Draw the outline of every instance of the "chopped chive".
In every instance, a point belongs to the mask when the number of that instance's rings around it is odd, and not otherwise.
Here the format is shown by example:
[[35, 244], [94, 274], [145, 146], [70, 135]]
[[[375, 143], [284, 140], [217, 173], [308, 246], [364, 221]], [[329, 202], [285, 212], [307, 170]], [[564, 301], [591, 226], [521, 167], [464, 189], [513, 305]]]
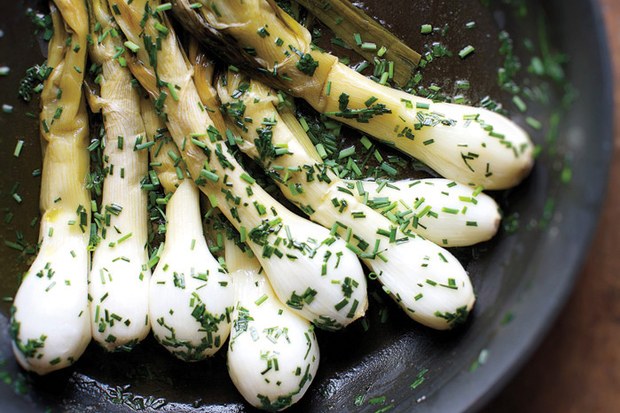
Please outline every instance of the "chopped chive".
[[362, 136], [361, 140], [360, 138], [360, 143], [363, 145], [366, 150], [369, 150], [372, 146], [373, 145], [371, 141], [365, 136]]
[[387, 174], [391, 176], [395, 176], [398, 172], [394, 167], [385, 162], [383, 162], [380, 167], [380, 169], [387, 173]]
[[264, 295], [257, 299], [255, 302], [256, 305], [259, 306], [263, 303], [268, 299], [268, 297], [265, 293]]
[[266, 28], [267, 27], [262, 27], [258, 29], [257, 33], [260, 37], [264, 38], [270, 36], [270, 34]]
[[355, 43], [359, 46], [363, 45], [362, 44], [362, 42], [361, 35], [359, 33], [354, 33], [354, 37]]
[[526, 123], [533, 128], [537, 130], [539, 130], [543, 127], [542, 126], [541, 122], [534, 118], [528, 116], [526, 119]]
[[245, 181], [250, 184], [254, 184], [256, 182], [254, 178], [253, 178], [245, 172], [243, 172], [240, 177]]
[[168, 2], [169, 3], [164, 3], [156, 7], [155, 10], [157, 12], [162, 12], [167, 11], [172, 9], [172, 4]]
[[350, 147], [344, 149], [340, 151], [339, 156], [338, 154], [338, 159], [343, 159], [351, 156], [355, 154], [355, 148], [354, 146], [350, 146]]
[[151, 142], [147, 142], [138, 144], [135, 145], [134, 150], [137, 151], [147, 149], [155, 145], [155, 142], [153, 141], [149, 141]]
[[130, 41], [125, 41], [124, 44], [125, 48], [126, 47], [134, 53], [136, 53], [140, 50], [140, 46]]
[[19, 157], [21, 153], [23, 148], [24, 142], [23, 140], [18, 140], [15, 147], [13, 155], [17, 158]]
[[203, 170], [202, 173], [207, 179], [213, 182], [218, 182], [219, 178], [219, 176], [215, 173], [211, 171]]
[[463, 59], [475, 51], [475, 49], [473, 46], [469, 45], [460, 50], [458, 54], [461, 59]]
[[364, 61], [360, 63], [355, 67], [355, 70], [359, 73], [363, 72], [366, 68], [368, 68], [370, 64], [366, 61]]
[[527, 110], [527, 106], [525, 102], [517, 95], [515, 95], [512, 100], [515, 105], [519, 111], [524, 112]]
[[164, 35], [166, 35], [169, 33], [169, 29], [164, 25], [158, 22], [157, 21], [154, 25], [154, 27], [156, 30]]
[[172, 96], [174, 101], [177, 102], [179, 101], [179, 98], [176, 87], [170, 83], [168, 81], [167, 86], [168, 90], [170, 91], [170, 95]]
[[470, 89], [470, 82], [467, 80], [457, 80], [455, 83], [456, 88], [462, 90], [466, 90]]
[[134, 235], [131, 233], [129, 233], [118, 239], [117, 244], [120, 244], [128, 239]]
[[367, 50], [372, 51], [377, 50], [377, 46], [375, 43], [369, 42], [363, 42], [360, 47], [361, 47], [362, 50]]
[[379, 84], [384, 85], [386, 84], [389, 77], [390, 77], [390, 73], [388, 72], [384, 72], [381, 76], [380, 81], [379, 79]]
[[366, 107], [369, 107], [378, 100], [378, 98], [374, 96], [371, 96], [370, 98], [366, 100], [364, 104], [365, 104]]

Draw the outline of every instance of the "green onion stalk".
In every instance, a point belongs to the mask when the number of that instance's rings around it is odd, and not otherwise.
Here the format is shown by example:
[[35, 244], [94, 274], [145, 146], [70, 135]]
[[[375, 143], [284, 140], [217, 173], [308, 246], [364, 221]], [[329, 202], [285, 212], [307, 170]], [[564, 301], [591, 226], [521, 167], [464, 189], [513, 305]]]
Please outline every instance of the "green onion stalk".
[[96, 66], [95, 84], [100, 91], [89, 94], [91, 111], [102, 113], [105, 132], [102, 142], [103, 152], [103, 168], [107, 171], [103, 184], [101, 206], [93, 214], [99, 241], [95, 247], [89, 281], [90, 311], [93, 339], [108, 351], [129, 350], [147, 337], [150, 330], [148, 299], [149, 283], [151, 273], [147, 248], [148, 233], [147, 194], [140, 184], [148, 172], [148, 151], [146, 147], [145, 127], [140, 112], [140, 98], [138, 90], [131, 85], [132, 76], [121, 53], [125, 47], [107, 5], [104, 0], [89, 0], [91, 42], [89, 47], [91, 59]]
[[158, 252], [159, 260], [150, 282], [149, 301], [149, 311], [153, 333], [158, 342], [176, 357], [185, 361], [198, 361], [214, 355], [224, 344], [230, 332], [232, 311], [234, 305], [232, 279], [210, 251], [203, 232], [200, 212], [199, 191], [193, 181], [187, 177], [186, 170], [181, 155], [169, 134], [161, 117], [157, 114], [151, 101], [145, 98], [142, 102], [142, 116], [145, 122], [149, 142], [154, 142], [150, 149], [152, 166], [166, 195], [161, 202], [166, 204], [166, 221], [165, 242]]
[[[258, 258], [279, 298], [305, 318], [326, 329], [340, 329], [363, 315], [367, 306], [366, 282], [362, 268], [355, 254], [346, 248], [346, 243], [325, 229], [289, 211], [260, 187], [232, 155], [226, 143], [237, 140], [231, 134], [217, 129], [201, 101], [193, 79], [193, 71], [185, 54], [179, 46], [175, 33], [164, 13], [170, 4], [161, 4], [157, 1], [136, 0], [132, 1], [109, 0], [110, 7], [118, 10], [114, 17], [129, 41], [137, 45], [130, 66], [137, 79], [152, 97], [156, 111], [166, 119], [167, 127], [182, 156], [195, 183], [208, 197], [212, 206], [217, 207], [239, 232]], [[347, 306], [337, 306], [350, 291], [343, 292], [342, 285], [352, 280], [354, 285]]]
[[[277, 93], [256, 80], [250, 80], [241, 73], [230, 71], [217, 82], [217, 89], [225, 111], [243, 140], [238, 146], [245, 153], [260, 163], [268, 175], [277, 183], [285, 197], [298, 206], [314, 221], [330, 229], [332, 234], [339, 234], [347, 243], [347, 247], [355, 252], [383, 285], [383, 290], [391, 296], [411, 318], [431, 328], [446, 329], [465, 321], [475, 301], [472, 284], [466, 272], [455, 257], [446, 250], [410, 231], [405, 231], [386, 217], [358, 200], [353, 193], [361, 188], [351, 187], [328, 166], [310, 154], [314, 147], [294, 115], [283, 117], [278, 109], [279, 101]], [[346, 297], [336, 306], [347, 305], [348, 301]], [[285, 148], [286, 152], [278, 153], [273, 148]]]
[[[216, 0], [194, 4], [191, 0], [177, 0], [172, 7], [180, 23], [212, 52], [230, 64], [247, 71], [254, 77], [275, 88], [304, 99], [319, 112], [344, 123], [394, 147], [425, 163], [443, 177], [476, 187], [481, 186], [486, 189], [505, 189], [516, 185], [532, 170], [534, 146], [524, 130], [504, 116], [484, 109], [463, 105], [441, 103], [393, 89], [369, 79], [338, 61], [337, 57], [312, 47], [310, 33], [271, 0]], [[393, 75], [388, 69], [381, 77], [387, 79]]]
[[43, 145], [43, 163], [40, 199], [41, 221], [39, 237], [40, 248], [36, 258], [25, 275], [15, 297], [11, 313], [11, 334], [15, 357], [23, 368], [41, 375], [70, 366], [81, 356], [91, 339], [87, 280], [90, 256], [89, 251], [91, 199], [86, 184], [89, 168], [88, 136], [89, 132], [88, 117], [82, 91], [87, 51], [88, 15], [84, 1], [56, 0], [51, 9], [54, 32], [49, 44], [47, 65], [50, 69], [41, 94], [40, 127]]

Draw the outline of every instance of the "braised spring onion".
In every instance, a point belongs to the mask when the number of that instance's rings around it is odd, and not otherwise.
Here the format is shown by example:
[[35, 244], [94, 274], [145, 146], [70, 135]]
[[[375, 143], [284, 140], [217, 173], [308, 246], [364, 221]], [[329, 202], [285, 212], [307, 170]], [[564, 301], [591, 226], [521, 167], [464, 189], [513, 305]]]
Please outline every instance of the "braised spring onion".
[[[489, 195], [482, 193], [482, 187], [475, 188], [450, 180], [438, 178], [421, 179], [390, 182], [385, 179], [379, 182], [352, 180], [346, 181], [346, 189], [359, 201], [380, 212], [403, 231], [410, 231], [445, 247], [469, 246], [488, 240], [496, 234], [501, 219], [498, 205]], [[278, 104], [278, 112], [304, 149], [306, 155], [317, 164], [324, 162], [306, 132], [296, 118], [294, 107], [287, 101], [286, 105]]]
[[300, 317], [279, 301], [261, 270], [258, 261], [240, 250], [233, 242], [227, 241], [225, 251], [226, 262], [234, 280], [235, 300], [236, 304], [233, 313], [233, 326], [228, 346], [227, 363], [230, 377], [238, 390], [249, 403], [258, 408], [269, 411], [278, 411], [289, 407], [298, 401], [306, 392], [315, 376], [319, 363], [319, 349], [313, 326], [306, 320]]
[[102, 141], [104, 169], [107, 173], [104, 180], [101, 207], [94, 214], [99, 242], [95, 247], [89, 281], [90, 311], [93, 339], [108, 350], [128, 350], [147, 337], [150, 330], [148, 315], [148, 289], [151, 271], [148, 265], [148, 253], [146, 246], [148, 236], [147, 217], [147, 194], [140, 183], [148, 175], [148, 151], [140, 149], [140, 145], [146, 142], [145, 128], [140, 112], [140, 98], [137, 89], [131, 86], [131, 74], [118, 54], [124, 47], [105, 0], [89, 0], [91, 32], [90, 55], [94, 63], [99, 66], [96, 82], [100, 89], [100, 96], [90, 95], [90, 107], [93, 112], [102, 112], [106, 135]]
[[[270, 0], [212, 0], [198, 8], [189, 0], [177, 0], [172, 7], [180, 22], [205, 45], [231, 64], [249, 71], [252, 75], [273, 87], [303, 98], [318, 111], [366, 133], [422, 161], [446, 178], [476, 187], [481, 186], [486, 189], [505, 189], [516, 185], [528, 174], [533, 164], [533, 145], [525, 131], [502, 115], [481, 108], [436, 102], [381, 85], [367, 78], [339, 62], [336, 57], [311, 47], [311, 37], [307, 30]], [[268, 35], [263, 34], [266, 27]]]
[[154, 336], [165, 348], [177, 357], [186, 361], [199, 361], [216, 353], [225, 342], [230, 331], [232, 310], [234, 305], [231, 278], [210, 252], [203, 233], [199, 201], [199, 192], [192, 179], [185, 179], [185, 166], [177, 149], [150, 101], [142, 100], [142, 114], [150, 141], [155, 143], [151, 148], [151, 163], [166, 194], [166, 227], [165, 242], [150, 283], [149, 302], [149, 312]]
[[[384, 180], [380, 182], [351, 180], [346, 182], [346, 189], [359, 201], [380, 212], [403, 231], [408, 231], [422, 236], [444, 247], [470, 246], [488, 240], [496, 234], [501, 218], [498, 204], [489, 196], [483, 193], [480, 186], [474, 188], [454, 181], [438, 178], [421, 179], [390, 182]], [[317, 163], [323, 163], [322, 159], [306, 132], [296, 118], [294, 106], [278, 104], [278, 112], [303, 148], [307, 156]]]
[[80, 357], [91, 339], [87, 293], [87, 283], [89, 259], [90, 216], [91, 202], [86, 186], [86, 179], [89, 169], [88, 134], [88, 117], [82, 94], [82, 87], [87, 51], [88, 17], [85, 4], [79, 0], [57, 0], [51, 9], [54, 33], [48, 47], [48, 65], [51, 69], [41, 94], [41, 112], [40, 121], [44, 150], [40, 202], [42, 216], [39, 236], [41, 243], [38, 255], [25, 275], [14, 300], [11, 318], [11, 332], [14, 353], [21, 367], [39, 374], [45, 374], [71, 365]]

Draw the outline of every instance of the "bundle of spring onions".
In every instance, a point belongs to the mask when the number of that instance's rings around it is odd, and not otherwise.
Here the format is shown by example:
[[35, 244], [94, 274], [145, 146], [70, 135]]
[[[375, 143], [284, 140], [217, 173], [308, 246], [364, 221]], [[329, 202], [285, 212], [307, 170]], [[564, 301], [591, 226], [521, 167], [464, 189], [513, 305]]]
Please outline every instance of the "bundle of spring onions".
[[172, 27], [156, 1], [135, 0], [130, 3], [109, 0], [117, 10], [115, 18], [130, 43], [137, 45], [136, 58], [141, 62], [130, 65], [137, 79], [152, 97], [156, 108], [166, 120], [168, 129], [181, 154], [195, 183], [240, 233], [242, 239], [254, 251], [279, 298], [302, 316], [322, 328], [330, 330], [340, 329], [363, 315], [367, 306], [366, 281], [359, 261], [343, 240], [337, 237], [328, 230], [289, 211], [257, 184], [230, 152], [226, 142], [229, 134], [218, 131], [201, 101], [192, 77], [193, 73], [179, 44]]
[[[294, 116], [283, 118], [277, 109], [277, 94], [257, 81], [250, 81], [239, 73], [230, 72], [218, 82], [218, 91], [226, 112], [231, 115], [231, 121], [244, 141], [238, 145], [242, 151], [258, 161], [275, 180], [285, 197], [299, 206], [313, 220], [331, 229], [332, 234], [339, 234], [372, 271], [383, 285], [384, 291], [389, 294], [411, 318], [425, 325], [438, 329], [446, 329], [465, 319], [475, 300], [470, 280], [459, 262], [446, 250], [410, 232], [405, 232], [391, 221], [353, 196], [357, 188], [350, 189], [329, 167], [313, 158], [306, 148], [313, 146]], [[272, 151], [273, 146], [287, 148], [286, 152], [279, 154]], [[349, 301], [345, 298], [339, 305], [346, 305]]]
[[201, 3], [199, 8], [190, 0], [174, 1], [173, 9], [181, 24], [211, 50], [215, 50], [223, 58], [273, 87], [304, 99], [318, 111], [389, 144], [425, 163], [445, 178], [489, 189], [506, 189], [519, 183], [529, 172], [533, 164], [533, 144], [523, 130], [504, 116], [481, 108], [436, 102], [381, 85], [393, 74], [388, 70], [382, 76], [382, 81], [377, 83], [343, 64], [334, 56], [312, 47], [309, 31], [284, 12], [271, 0], [217, 0]]
[[[360, 261], [409, 317], [433, 329], [446, 330], [466, 321], [475, 301], [473, 286], [465, 269], [445, 247], [466, 246], [489, 240], [497, 232], [500, 219], [498, 204], [482, 190], [508, 188], [519, 183], [533, 166], [533, 146], [525, 132], [503, 116], [478, 108], [433, 102], [386, 86], [387, 79], [402, 84], [420, 57], [345, 1], [300, 1], [335, 30], [365, 30], [371, 42], [386, 41], [386, 52], [399, 66], [389, 66], [378, 83], [340, 63], [336, 57], [310, 46], [310, 32], [270, 0], [226, 0], [161, 2], [157, 0], [55, 0], [52, 6], [53, 36], [49, 44], [48, 73], [41, 96], [41, 131], [44, 147], [41, 199], [40, 251], [22, 281], [12, 308], [11, 331], [16, 358], [24, 368], [42, 375], [73, 364], [92, 338], [107, 351], [130, 350], [152, 332], [158, 343], [182, 361], [200, 361], [215, 354], [227, 341], [227, 361], [231, 380], [248, 403], [265, 410], [280, 411], [296, 403], [308, 389], [318, 370], [319, 350], [314, 328], [338, 331], [363, 316], [368, 306], [366, 277]], [[318, 112], [360, 130], [426, 163], [444, 178], [391, 181], [345, 180], [322, 158], [297, 117], [293, 100], [283, 97], [283, 92], [304, 99]], [[100, 201], [91, 198], [86, 185], [89, 168], [87, 101], [93, 113], [101, 112], [104, 131], [101, 142], [104, 182]], [[302, 217], [274, 198], [245, 167], [242, 153], [255, 161], [290, 203], [309, 218]], [[156, 201], [166, 225], [159, 226], [166, 239], [158, 244], [149, 236], [148, 189], [159, 188], [164, 192]], [[201, 191], [208, 202], [205, 216], [227, 221], [225, 235], [210, 226], [211, 246], [204, 234], [200, 198]], [[171, 9], [187, 32], [188, 48], [183, 47], [166, 13]], [[347, 24], [340, 25], [324, 4], [343, 14]], [[217, 75], [212, 58], [223, 60], [229, 67]], [[89, 51], [92, 62], [90, 79], [84, 79]], [[207, 56], [200, 45], [209, 45]]]

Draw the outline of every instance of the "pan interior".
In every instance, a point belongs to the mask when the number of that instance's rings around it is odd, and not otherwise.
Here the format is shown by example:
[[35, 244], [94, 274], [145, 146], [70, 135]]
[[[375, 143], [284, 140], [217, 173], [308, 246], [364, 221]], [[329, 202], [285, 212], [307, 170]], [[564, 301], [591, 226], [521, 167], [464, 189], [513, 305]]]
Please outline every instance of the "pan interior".
[[[453, 332], [436, 332], [414, 324], [371, 282], [371, 302], [366, 324], [358, 323], [339, 333], [319, 333], [322, 363], [315, 381], [296, 411], [374, 411], [391, 406], [407, 411], [414, 406], [418, 412], [460, 411], [476, 407], [514, 371], [514, 366], [528, 354], [561, 307], [569, 291], [594, 228], [605, 185], [611, 150], [611, 90], [606, 53], [595, 6], [587, 1], [462, 1], [433, 0], [425, 2], [395, 1], [366, 0], [363, 6], [418, 52], [442, 46], [453, 55], [439, 57], [423, 71], [423, 86], [437, 85], [449, 97], [461, 92], [473, 104], [484, 102], [487, 96], [503, 106], [514, 120], [525, 127], [542, 148], [533, 174], [515, 190], [493, 194], [503, 207], [504, 226], [493, 242], [453, 251], [465, 263], [477, 292], [477, 305], [468, 324]], [[186, 364], [171, 358], [151, 337], [130, 353], [108, 354], [92, 344], [74, 368], [41, 378], [22, 373], [11, 355], [7, 318], [11, 300], [2, 302], [0, 321], [1, 373], [7, 385], [0, 384], [0, 405], [3, 411], [44, 410], [49, 407], [68, 412], [98, 411], [121, 412], [136, 410], [227, 412], [251, 411], [234, 388], [226, 371], [224, 351], [204, 363]], [[36, 103], [26, 105], [17, 98], [17, 86], [26, 69], [41, 60], [45, 45], [33, 36], [34, 28], [24, 10], [28, 7], [44, 10], [42, 2], [21, 0], [0, 3], [0, 28], [5, 32], [0, 41], [1, 64], [11, 67], [9, 75], [1, 79], [0, 102], [14, 106], [13, 114], [0, 113], [3, 174], [0, 178], [0, 207], [5, 215], [0, 231], [4, 241], [36, 243], [38, 225], [31, 222], [38, 214], [39, 179], [31, 175], [42, 164], [36, 122], [26, 114], [37, 113]], [[510, 36], [513, 53], [521, 65], [514, 82], [535, 96], [523, 113], [516, 108], [512, 94], [498, 84], [498, 69], [506, 66], [504, 30]], [[0, 275], [0, 297], [13, 297], [21, 273], [26, 270], [29, 256], [6, 246], [0, 258], [4, 270]], [[535, 57], [547, 64], [561, 62], [562, 80], [553, 80], [553, 71], [538, 77]], [[457, 53], [471, 43], [476, 53], [462, 60]], [[17, 138], [26, 141], [19, 159], [12, 154]], [[419, 34], [422, 24], [431, 24], [439, 30], [431, 35]], [[470, 90], [456, 90], [455, 81], [469, 80]], [[415, 163], [408, 162], [406, 172], [419, 175]], [[18, 193], [23, 202], [17, 204], [12, 194]], [[360, 135], [350, 132], [347, 139], [357, 139]], [[541, 122], [540, 130], [531, 119]], [[323, 29], [324, 40], [331, 35]]]

